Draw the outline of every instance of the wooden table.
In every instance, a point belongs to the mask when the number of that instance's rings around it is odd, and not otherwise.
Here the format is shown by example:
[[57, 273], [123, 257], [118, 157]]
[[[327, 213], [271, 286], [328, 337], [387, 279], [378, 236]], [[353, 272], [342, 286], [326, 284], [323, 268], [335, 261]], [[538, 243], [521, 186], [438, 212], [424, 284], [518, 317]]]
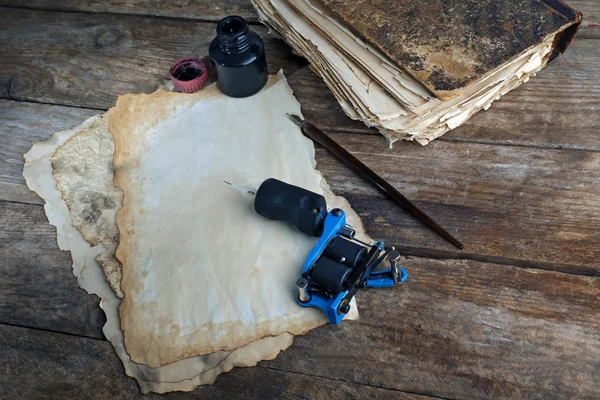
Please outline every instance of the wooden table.
[[410, 283], [392, 290], [360, 293], [361, 321], [319, 328], [300, 338], [276, 359], [251, 368], [240, 368], [219, 377], [215, 384], [187, 393], [169, 394], [168, 398], [372, 398], [391, 399], [460, 398], [600, 398], [600, 21], [600, 5], [597, 0], [578, 0], [569, 2], [585, 14], [583, 28], [568, 52], [530, 81], [460, 127], [425, 147], [403, 143], [388, 149], [382, 136], [345, 116], [327, 88], [284, 43], [268, 35], [249, 4], [243, 1], [41, 0], [0, 0], [0, 399], [81, 398], [141, 398], [135, 381], [126, 377], [122, 365], [101, 332], [104, 319], [96, 298], [79, 289], [71, 271], [69, 253], [58, 250], [54, 228], [47, 223], [42, 200], [28, 190], [22, 177], [23, 155], [35, 142], [112, 107], [118, 94], [150, 92], [163, 80], [172, 61], [181, 56], [205, 54], [217, 20], [228, 14], [240, 14], [254, 23], [253, 28], [265, 38], [271, 73], [283, 68], [308, 120], [314, 120], [342, 145], [380, 173], [466, 244], [464, 251], [457, 251], [348, 171], [321, 148], [317, 149], [317, 164], [336, 194], [345, 196], [363, 219], [370, 235], [396, 245], [407, 257], [403, 264], [410, 272]]

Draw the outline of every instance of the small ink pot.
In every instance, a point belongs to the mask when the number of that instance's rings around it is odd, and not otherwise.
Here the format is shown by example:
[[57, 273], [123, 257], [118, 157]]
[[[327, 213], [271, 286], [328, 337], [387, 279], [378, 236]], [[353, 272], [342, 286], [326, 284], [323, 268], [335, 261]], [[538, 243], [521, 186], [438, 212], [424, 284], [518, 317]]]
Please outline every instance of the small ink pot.
[[264, 45], [259, 35], [249, 30], [248, 23], [240, 16], [229, 16], [222, 19], [217, 25], [216, 31], [217, 35], [209, 45], [209, 54], [216, 71], [217, 79], [217, 87], [225, 94], [231, 97], [248, 97], [260, 91], [267, 82], [268, 76]]

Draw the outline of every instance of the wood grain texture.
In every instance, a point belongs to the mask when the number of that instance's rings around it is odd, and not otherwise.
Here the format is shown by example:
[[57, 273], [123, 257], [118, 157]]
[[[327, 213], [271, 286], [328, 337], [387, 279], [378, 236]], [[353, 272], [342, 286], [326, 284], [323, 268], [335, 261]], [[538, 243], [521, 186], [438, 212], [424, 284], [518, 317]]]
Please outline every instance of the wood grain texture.
[[[211, 0], [177, 0], [166, 2], [158, 0], [147, 1], [143, 0], [116, 0], [102, 1], [94, 0], [90, 1], [82, 0], [30, 0], [26, 3], [20, 0], [0, 0], [0, 6], [44, 10], [89, 12], [116, 13], [133, 14], [212, 21], [217, 21], [223, 16], [232, 14], [239, 15], [252, 22], [258, 21], [257, 15], [248, 1], [228, 0], [217, 1]], [[586, 27], [593, 23], [600, 24], [600, 4], [595, 0], [568, 0], [568, 4], [575, 9], [583, 13], [584, 17], [582, 26]]]
[[[336, 194], [345, 195], [364, 220], [369, 234], [398, 245], [406, 253], [442, 259], [413, 258], [402, 261], [410, 275], [408, 284], [393, 289], [359, 293], [362, 320], [321, 328], [295, 340], [295, 344], [273, 361], [224, 374], [213, 386], [199, 388], [190, 394], [172, 393], [168, 398], [379, 398], [383, 399], [470, 398], [599, 398], [600, 345], [599, 278], [573, 274], [599, 274], [600, 213], [598, 206], [600, 183], [600, 97], [600, 3], [596, 0], [573, 0], [568, 3], [584, 13], [584, 27], [568, 52], [532, 80], [429, 147], [401, 143], [391, 151], [362, 124], [348, 120], [325, 85], [306, 68], [296, 71], [303, 63], [283, 44], [266, 36], [264, 28], [256, 28], [266, 40], [271, 72], [283, 66], [306, 116], [392, 183], [468, 245], [459, 253], [352, 174], [322, 149], [317, 150], [317, 163]], [[71, 272], [69, 253], [58, 250], [54, 228], [48, 224], [39, 198], [28, 191], [21, 176], [23, 155], [34, 141], [46, 139], [52, 132], [74, 126], [112, 104], [118, 93], [152, 91], [165, 77], [170, 64], [178, 55], [203, 54], [214, 32], [214, 24], [189, 21], [214, 21], [231, 12], [255, 18], [247, 2], [111, 0], [107, 2], [72, 0], [28, 1], [0, 0], [0, 4], [18, 9], [0, 9], [0, 97], [83, 107], [90, 109], [0, 100], [0, 305], [0, 398], [141, 398], [135, 382], [127, 377], [110, 344], [100, 339], [104, 319], [96, 298], [79, 289]], [[22, 8], [71, 11], [75, 13], [27, 11]], [[167, 17], [152, 18], [110, 13]]]
[[[207, 54], [209, 42], [216, 36], [214, 23], [199, 23], [192, 21], [160, 19], [119, 15], [63, 13], [14, 9], [3, 9], [0, 15], [0, 48], [4, 49], [0, 65], [0, 98], [107, 109], [114, 105], [117, 95], [127, 93], [149, 93], [155, 91], [160, 84], [169, 79], [168, 71], [174, 61], [181, 57]], [[301, 58], [291, 55], [291, 49], [281, 41], [267, 34], [267, 29], [256, 25], [255, 30], [264, 38], [269, 69], [273, 74], [283, 67], [286, 74], [291, 74], [302, 65]]]
[[27, 188], [22, 173], [24, 161], [23, 155], [30, 150], [33, 143], [37, 141], [45, 140], [55, 132], [71, 128], [80, 124], [88, 118], [102, 112], [97, 110], [29, 103], [6, 100], [0, 100], [0, 200], [38, 204], [44, 204], [41, 199]]
[[92, 13], [103, 13], [130, 14], [190, 19], [204, 21], [217, 21], [228, 15], [239, 15], [251, 22], [258, 23], [258, 16], [249, 1], [229, 0], [174, 0], [170, 1], [152, 0], [112, 0], [108, 1], [96, 0], [31, 0], [26, 3], [19, 0], [0, 0], [0, 6], [53, 11], [70, 11]]
[[600, 313], [597, 306], [600, 293], [600, 278], [583, 277], [468, 261], [438, 261], [413, 258], [402, 262], [409, 272], [408, 283], [390, 290], [363, 291], [357, 295], [362, 319], [335, 326], [329, 325], [296, 338], [293, 346], [268, 365], [274, 368], [340, 379], [350, 379], [358, 383], [461, 399], [494, 398], [557, 399], [586, 398], [592, 399], [600, 396], [597, 380], [600, 376]]
[[95, 296], [90, 296], [77, 286], [76, 280], [72, 273], [70, 253], [59, 250], [56, 241], [55, 228], [48, 224], [43, 207], [36, 205], [28, 205], [0, 202], [0, 277], [0, 323], [37, 328], [96, 338], [104, 338], [101, 330], [106, 318], [99, 306], [99, 299]]
[[0, 325], [0, 360], [2, 364], [0, 378], [0, 398], [7, 399], [137, 399], [189, 399], [193, 398], [224, 399], [240, 398], [249, 399], [296, 399], [300, 398], [340, 400], [345, 399], [365, 399], [423, 400], [431, 398], [388, 389], [364, 386], [348, 382], [264, 368], [239, 368], [219, 377], [214, 385], [200, 387], [190, 393], [172, 393], [162, 396], [154, 394], [142, 396], [134, 380], [127, 377], [119, 360], [108, 342], [22, 328]]
[[335, 194], [345, 197], [362, 219], [370, 236], [395, 245], [431, 249], [427, 254], [433, 256], [440, 250], [445, 251], [447, 257], [472, 258], [499, 261], [492, 257], [503, 257], [513, 264], [585, 274], [600, 275], [600, 212], [598, 206], [600, 195], [600, 153], [575, 150], [560, 150], [437, 141], [425, 147], [407, 143], [398, 145], [392, 150], [386, 150], [385, 144], [371, 141], [367, 135], [334, 134], [333, 139], [382, 176], [465, 245], [465, 250], [460, 253], [366, 183], [321, 148], [317, 149], [317, 167], [323, 174]]
[[583, 14], [582, 26], [587, 34], [591, 30], [596, 31], [597, 34], [600, 34], [600, 29], [595, 29], [600, 27], [600, 3], [595, 0], [569, 0], [567, 3], [572, 7]]

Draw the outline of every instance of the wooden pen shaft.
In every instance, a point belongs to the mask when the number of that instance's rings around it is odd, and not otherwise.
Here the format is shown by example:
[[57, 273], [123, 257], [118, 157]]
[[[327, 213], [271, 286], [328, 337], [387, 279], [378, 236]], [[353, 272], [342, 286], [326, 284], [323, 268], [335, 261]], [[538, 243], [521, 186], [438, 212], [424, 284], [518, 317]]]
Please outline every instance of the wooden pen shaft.
[[315, 126], [304, 121], [301, 126], [303, 133], [314, 141], [320, 144], [349, 167], [356, 173], [370, 182], [380, 190], [390, 197], [394, 202], [403, 207], [410, 213], [442, 237], [460, 249], [465, 248], [460, 242], [411, 202], [389, 183], [373, 171]]

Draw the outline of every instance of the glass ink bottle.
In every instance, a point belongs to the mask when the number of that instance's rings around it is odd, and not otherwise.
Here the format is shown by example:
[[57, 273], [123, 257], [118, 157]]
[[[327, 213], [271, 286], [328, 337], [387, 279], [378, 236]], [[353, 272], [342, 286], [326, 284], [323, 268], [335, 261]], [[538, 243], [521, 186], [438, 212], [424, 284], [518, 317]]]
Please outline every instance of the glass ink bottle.
[[248, 97], [260, 91], [267, 82], [268, 76], [264, 45], [260, 36], [254, 32], [250, 31], [247, 22], [240, 16], [229, 16], [222, 19], [217, 25], [216, 31], [217, 35], [209, 45], [209, 54], [216, 71], [217, 79], [217, 87], [225, 94], [232, 97]]

